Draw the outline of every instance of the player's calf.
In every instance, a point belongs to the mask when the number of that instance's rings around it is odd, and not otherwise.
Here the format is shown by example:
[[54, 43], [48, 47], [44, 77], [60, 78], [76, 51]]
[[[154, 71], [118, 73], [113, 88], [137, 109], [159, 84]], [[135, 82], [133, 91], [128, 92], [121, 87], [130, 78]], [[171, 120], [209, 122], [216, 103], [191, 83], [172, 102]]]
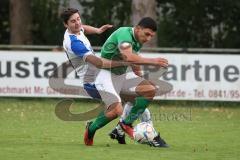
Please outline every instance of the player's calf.
[[93, 140], [94, 136], [95, 133], [90, 134], [89, 127], [92, 123], [93, 122], [87, 122], [86, 127], [86, 129], [84, 135], [84, 141], [85, 145], [90, 146], [94, 145], [93, 144]]

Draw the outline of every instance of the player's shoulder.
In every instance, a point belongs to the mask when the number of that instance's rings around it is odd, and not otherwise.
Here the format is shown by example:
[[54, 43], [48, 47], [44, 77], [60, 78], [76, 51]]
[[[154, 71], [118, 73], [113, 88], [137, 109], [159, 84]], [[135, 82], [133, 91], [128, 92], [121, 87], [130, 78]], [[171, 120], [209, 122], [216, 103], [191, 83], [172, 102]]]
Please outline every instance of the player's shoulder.
[[[77, 40], [81, 40], [85, 38], [81, 38], [84, 36], [81, 36], [74, 34], [68, 32], [68, 30], [66, 30], [64, 35], [64, 39], [67, 39], [71, 41]], [[80, 30], [80, 35], [84, 35], [84, 31], [82, 30]]]
[[132, 27], [121, 27], [119, 28], [115, 31], [114, 36], [118, 37], [118, 39], [121, 38], [127, 38], [128, 36], [128, 39], [131, 39], [132, 35]]
[[133, 27], [121, 27], [119, 28], [115, 31], [120, 32], [125, 32], [130, 33], [130, 32], [132, 28]]
[[71, 41], [77, 39], [77, 36], [76, 35], [69, 33], [66, 29], [64, 36], [64, 40], [67, 41]]

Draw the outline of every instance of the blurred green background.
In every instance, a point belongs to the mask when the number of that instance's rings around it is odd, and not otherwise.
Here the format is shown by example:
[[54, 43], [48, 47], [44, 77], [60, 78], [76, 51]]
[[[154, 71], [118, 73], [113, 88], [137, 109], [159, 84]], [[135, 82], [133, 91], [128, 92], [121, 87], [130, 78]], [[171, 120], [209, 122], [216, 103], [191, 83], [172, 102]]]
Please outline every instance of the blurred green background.
[[45, 45], [62, 45], [64, 28], [60, 19], [59, 14], [62, 9], [66, 7], [74, 7], [79, 9], [84, 23], [98, 27], [104, 24], [109, 23], [114, 25], [114, 27], [101, 35], [92, 35], [88, 37], [93, 46], [101, 46], [109, 35], [120, 26], [130, 26], [134, 25], [137, 17], [149, 16], [156, 19], [159, 27], [157, 40], [152, 46], [159, 47], [204, 48], [240, 48], [240, 1], [236, 0], [189, 0], [185, 1], [177, 0], [120, 0], [118, 1], [108, 0], [40, 0], [0, 0], [0, 44], [22, 44]]

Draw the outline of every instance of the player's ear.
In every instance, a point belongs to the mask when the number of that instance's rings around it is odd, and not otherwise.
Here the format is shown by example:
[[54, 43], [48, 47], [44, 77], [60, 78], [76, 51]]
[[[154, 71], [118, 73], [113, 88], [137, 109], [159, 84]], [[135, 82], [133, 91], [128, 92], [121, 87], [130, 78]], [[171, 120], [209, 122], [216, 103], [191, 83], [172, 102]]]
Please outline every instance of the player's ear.
[[138, 31], [142, 29], [142, 27], [138, 25], [136, 26], [135, 27], [136, 31]]
[[64, 27], [67, 28], [68, 28], [68, 27], [67, 23], [63, 22]]

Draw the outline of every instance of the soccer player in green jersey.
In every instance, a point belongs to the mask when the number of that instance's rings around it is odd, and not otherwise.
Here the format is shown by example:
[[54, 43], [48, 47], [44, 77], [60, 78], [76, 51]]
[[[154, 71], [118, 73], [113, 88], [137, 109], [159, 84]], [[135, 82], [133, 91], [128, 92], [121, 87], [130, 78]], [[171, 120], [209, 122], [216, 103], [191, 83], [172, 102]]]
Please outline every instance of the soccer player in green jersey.
[[[132, 123], [143, 113], [154, 97], [157, 90], [156, 86], [151, 82], [143, 78], [140, 65], [153, 65], [163, 67], [167, 67], [169, 62], [165, 59], [160, 57], [156, 58], [146, 58], [139, 55], [138, 54], [143, 44], [151, 40], [156, 33], [157, 27], [156, 23], [152, 18], [146, 17], [139, 22], [137, 26], [133, 27], [122, 27], [117, 30], [111, 34], [104, 44], [101, 51], [101, 57], [106, 59], [118, 61], [124, 61], [132, 63], [131, 67], [136, 76], [135, 78], [129, 80], [126, 76], [127, 67], [124, 66], [100, 70], [95, 80], [95, 85], [97, 90], [98, 90], [102, 100], [105, 104], [106, 108], [104, 112], [100, 113], [94, 121], [87, 124], [86, 129], [84, 136], [84, 141], [86, 145], [93, 145], [93, 139], [96, 131], [101, 128], [114, 119], [122, 114], [123, 109], [120, 94], [126, 96], [134, 97], [133, 106], [131, 110], [129, 115], [121, 121], [118, 124], [126, 134], [133, 138], [133, 130]], [[165, 89], [166, 88], [165, 92], [171, 91], [171, 85], [166, 83]], [[110, 94], [115, 96], [110, 96], [106, 93], [112, 93]]]

